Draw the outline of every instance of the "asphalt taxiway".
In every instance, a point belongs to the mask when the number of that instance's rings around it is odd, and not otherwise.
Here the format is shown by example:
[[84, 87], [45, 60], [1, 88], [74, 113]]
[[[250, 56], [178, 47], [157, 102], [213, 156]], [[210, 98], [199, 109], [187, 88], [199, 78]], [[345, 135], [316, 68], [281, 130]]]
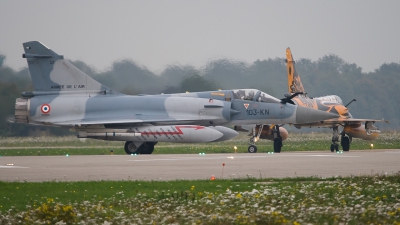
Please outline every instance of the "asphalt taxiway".
[[223, 179], [254, 177], [273, 178], [315, 176], [322, 177], [381, 174], [388, 174], [400, 172], [400, 150], [364, 150], [345, 152], [340, 154], [327, 151], [297, 152], [284, 152], [277, 154], [258, 153], [254, 154], [247, 153], [235, 154], [208, 154], [204, 155], [186, 154], [167, 154], [139, 155], [135, 156], [125, 155], [79, 156], [28, 156], [0, 157], [0, 181], [31, 181], [35, 182], [48, 181], [82, 181], [105, 180], [172, 180], [183, 179], [187, 180], [198, 179], [208, 179], [213, 175], [218, 179]]

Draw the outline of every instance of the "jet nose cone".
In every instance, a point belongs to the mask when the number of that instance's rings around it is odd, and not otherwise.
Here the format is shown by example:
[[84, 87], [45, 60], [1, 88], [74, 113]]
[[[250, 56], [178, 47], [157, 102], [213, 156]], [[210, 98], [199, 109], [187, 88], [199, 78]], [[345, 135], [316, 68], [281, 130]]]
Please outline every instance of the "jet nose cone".
[[299, 106], [297, 106], [296, 115], [296, 124], [301, 124], [317, 122], [330, 119], [337, 118], [340, 116], [335, 114], [334, 114], [323, 111], [305, 107]]

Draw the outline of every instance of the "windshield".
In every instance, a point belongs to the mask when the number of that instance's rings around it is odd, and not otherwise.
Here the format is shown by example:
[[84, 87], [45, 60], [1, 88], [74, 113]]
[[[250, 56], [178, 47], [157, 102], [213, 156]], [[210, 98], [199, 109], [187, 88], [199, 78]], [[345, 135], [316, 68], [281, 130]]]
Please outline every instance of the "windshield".
[[239, 89], [235, 90], [231, 90], [233, 91], [233, 95], [234, 99], [236, 99], [247, 100], [252, 101], [255, 95], [258, 91], [259, 90], [253, 89]]
[[333, 96], [335, 97], [337, 102], [343, 105], [342, 99], [338, 96], [336, 95]]
[[260, 93], [257, 100], [259, 102], [274, 103], [279, 103], [280, 101], [280, 100], [263, 92], [260, 92]]
[[315, 98], [316, 99], [323, 101], [331, 102], [335, 102], [343, 105], [342, 99], [339, 96], [335, 95], [330, 95], [328, 96], [327, 96]]
[[280, 100], [256, 89], [235, 89], [237, 90], [232, 90], [234, 99], [246, 100], [251, 101], [256, 101], [260, 102], [273, 103], [280, 102]]

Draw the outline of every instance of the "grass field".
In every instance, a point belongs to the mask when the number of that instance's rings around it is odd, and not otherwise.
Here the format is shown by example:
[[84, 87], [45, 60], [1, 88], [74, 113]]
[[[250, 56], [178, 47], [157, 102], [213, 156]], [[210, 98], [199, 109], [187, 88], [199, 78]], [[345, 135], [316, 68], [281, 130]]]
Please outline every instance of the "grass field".
[[[110, 154], [111, 148], [114, 154], [126, 154], [123, 149], [124, 142], [118, 141], [117, 142], [87, 139], [79, 139], [73, 136], [67, 136], [65, 137], [59, 137], [11, 138], [0, 138], [0, 156], [44, 155], [63, 155], [67, 154], [74, 155], [99, 155]], [[248, 137], [242, 133], [236, 138], [229, 141], [213, 143], [190, 144], [168, 143], [158, 143], [155, 147], [153, 154], [186, 154], [184, 153], [196, 154], [201, 152], [208, 153], [230, 153], [235, 151], [233, 146], [237, 146], [237, 152], [247, 153], [248, 141]], [[298, 151], [329, 150], [331, 141], [331, 133], [291, 133], [289, 139], [285, 141], [282, 151]], [[383, 132], [377, 140], [373, 141], [366, 141], [358, 139], [353, 139], [351, 150], [364, 149], [370, 149], [373, 143], [375, 149], [396, 149], [400, 148], [400, 133], [396, 132]], [[266, 140], [257, 141], [258, 152], [269, 152], [273, 151], [273, 142]]]
[[400, 174], [324, 179], [313, 177], [309, 178], [259, 179], [250, 178], [246, 179], [180, 181], [109, 181], [87, 182], [49, 182], [37, 183], [15, 182], [8, 183], [0, 182], [0, 224], [400, 224]]

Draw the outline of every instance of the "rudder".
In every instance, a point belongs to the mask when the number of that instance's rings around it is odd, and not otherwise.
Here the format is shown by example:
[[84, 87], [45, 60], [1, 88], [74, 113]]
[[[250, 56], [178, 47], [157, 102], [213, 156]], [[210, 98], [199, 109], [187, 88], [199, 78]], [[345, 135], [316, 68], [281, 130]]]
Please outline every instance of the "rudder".
[[112, 91], [112, 90], [99, 83], [66, 60], [62, 55], [59, 55], [38, 41], [32, 41], [23, 43], [25, 53], [22, 58], [26, 58], [31, 76], [35, 93], [36, 92], [46, 92], [63, 93], [95, 91], [101, 92]]

